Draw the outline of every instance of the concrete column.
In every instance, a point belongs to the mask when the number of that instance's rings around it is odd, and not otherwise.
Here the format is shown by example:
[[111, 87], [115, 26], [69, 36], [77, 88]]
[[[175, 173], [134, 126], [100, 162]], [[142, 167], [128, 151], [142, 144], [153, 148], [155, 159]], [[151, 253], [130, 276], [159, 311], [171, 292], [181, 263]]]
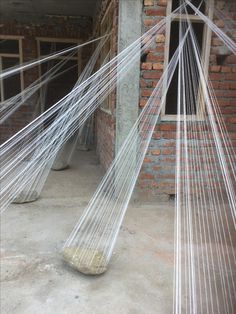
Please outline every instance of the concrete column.
[[[139, 91], [140, 69], [140, 60], [137, 60], [127, 74], [117, 86], [116, 122], [116, 155], [138, 116], [139, 112]], [[142, 20], [142, 6], [143, 0], [119, 0], [118, 46], [118, 52], [122, 51], [125, 48], [134, 41], [141, 36]]]

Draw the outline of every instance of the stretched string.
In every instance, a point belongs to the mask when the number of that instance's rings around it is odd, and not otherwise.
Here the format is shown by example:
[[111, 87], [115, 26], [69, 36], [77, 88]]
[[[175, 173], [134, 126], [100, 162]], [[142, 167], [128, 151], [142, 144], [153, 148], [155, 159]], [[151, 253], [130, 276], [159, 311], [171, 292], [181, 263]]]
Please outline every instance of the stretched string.
[[53, 53], [45, 57], [41, 57], [32, 62], [33, 61], [26, 62], [20, 65], [15, 66], [5, 70], [0, 73], [0, 79], [5, 79], [10, 76], [14, 75], [18, 73], [29, 69], [38, 65], [56, 58], [79, 48], [81, 48], [88, 45], [98, 41], [104, 38], [109, 36], [109, 34], [104, 34], [106, 35], [91, 40], [87, 42], [77, 45], [67, 49], [64, 49], [56, 53]]
[[[147, 104], [140, 115], [123, 144], [119, 152], [83, 214], [64, 246], [64, 257], [68, 262], [81, 271], [95, 274], [104, 272], [106, 268], [114, 247], [120, 226], [124, 216], [147, 149], [161, 109], [164, 102], [166, 92], [161, 96], [164, 81], [165, 83], [168, 76], [166, 91], [173, 75], [177, 62], [178, 52], [176, 52], [171, 61], [168, 68], [154, 90]], [[97, 256], [101, 257], [95, 262]], [[183, 44], [178, 48], [181, 50]]]
[[[44, 114], [37, 118], [1, 146], [1, 156], [3, 161], [2, 174], [4, 180], [3, 188], [1, 192], [2, 205], [3, 211], [15, 195], [20, 193], [26, 185], [31, 183], [31, 178], [38, 174], [41, 168], [45, 166], [49, 160], [55, 156], [60, 148], [86, 120], [105, 98], [108, 93], [112, 91], [117, 83], [125, 74], [128, 68], [132, 66], [134, 60], [140, 57], [140, 48], [143, 52], [153, 42], [156, 31], [163, 31], [166, 21], [171, 17], [167, 17], [160, 22], [157, 26], [151, 29], [140, 38], [114, 58], [99, 70], [82, 83], [75, 87], [70, 93], [57, 103], [47, 110]], [[95, 81], [98, 83], [88, 91], [88, 87]], [[75, 96], [80, 94], [83, 93], [82, 97], [75, 101]], [[63, 108], [63, 114], [57, 114]], [[31, 160], [32, 155], [37, 157]], [[45, 152], [47, 155], [47, 160], [45, 160]], [[26, 164], [21, 162], [27, 160]], [[119, 64], [119, 71], [116, 70]], [[41, 128], [44, 124], [44, 129]]]
[[[176, 202], [175, 229], [176, 235], [175, 242], [176, 248], [175, 258], [176, 262], [175, 271], [175, 300], [173, 309], [175, 313], [191, 313], [195, 312], [200, 313], [233, 313], [234, 309], [235, 289], [233, 278], [233, 272], [235, 261], [235, 255], [233, 251], [233, 238], [235, 231], [232, 224], [234, 216], [229, 216], [230, 195], [228, 186], [223, 177], [230, 177], [230, 173], [224, 170], [220, 165], [226, 152], [218, 148], [220, 139], [228, 135], [222, 133], [222, 126], [219, 108], [211, 94], [213, 90], [211, 86], [204, 76], [204, 72], [200, 59], [200, 52], [189, 19], [187, 19], [188, 25], [191, 29], [191, 36], [187, 38], [187, 43], [183, 50], [181, 69], [179, 73], [179, 107], [183, 102], [183, 116], [178, 110], [177, 135], [177, 150]], [[207, 113], [204, 114], [204, 120], [196, 121], [195, 110], [195, 104], [199, 102], [199, 90], [206, 102]], [[216, 269], [212, 269], [212, 264], [219, 269], [220, 285], [217, 281]], [[218, 115], [216, 120], [212, 119], [212, 109], [216, 105], [215, 111]], [[201, 252], [208, 243], [210, 249], [204, 253]], [[222, 134], [215, 132], [216, 124]], [[223, 296], [223, 304], [218, 302]], [[194, 250], [195, 240], [197, 244], [196, 251]], [[225, 200], [225, 191], [229, 198]], [[193, 252], [195, 259], [191, 258]], [[206, 89], [201, 85], [207, 85]], [[192, 213], [188, 212], [191, 207]], [[210, 213], [205, 209], [209, 208]], [[185, 294], [185, 301], [182, 300]]]

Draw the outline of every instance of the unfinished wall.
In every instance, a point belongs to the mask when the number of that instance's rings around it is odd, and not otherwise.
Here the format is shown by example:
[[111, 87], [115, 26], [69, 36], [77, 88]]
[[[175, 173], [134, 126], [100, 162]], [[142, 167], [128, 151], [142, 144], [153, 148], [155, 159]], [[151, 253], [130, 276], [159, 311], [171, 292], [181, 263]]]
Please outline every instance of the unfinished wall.
[[[236, 56], [231, 53], [213, 32], [212, 39], [212, 44], [210, 60], [210, 66], [209, 71], [211, 80], [223, 115], [226, 123], [227, 129], [229, 132], [230, 136], [233, 141], [236, 140]], [[236, 21], [236, 2], [233, 0], [226, 1], [216, 1], [216, 5], [218, 9], [222, 10], [226, 15], [230, 17]], [[225, 32], [234, 33], [234, 40], [236, 40], [236, 29], [229, 29], [230, 25], [228, 25], [221, 19], [215, 18], [214, 22]]]
[[[14, 20], [12, 21], [2, 21], [0, 28], [0, 35], [23, 36], [22, 51], [23, 49], [23, 61], [26, 62], [38, 58], [36, 37], [56, 38], [77, 39], [83, 42], [87, 40], [91, 34], [92, 22], [90, 18], [83, 20], [83, 27], [76, 21], [72, 21], [64, 15], [59, 18], [57, 17], [53, 17], [45, 19], [43, 24], [34, 22], [30, 23], [21, 23]], [[37, 114], [35, 111], [35, 97], [33, 97], [8, 119], [0, 128], [0, 142], [2, 143], [33, 119]], [[38, 67], [25, 71], [24, 76], [24, 86], [25, 88], [38, 78]], [[82, 58], [82, 63], [85, 63], [90, 53], [91, 46], [83, 49]]]
[[[170, 195], [175, 193], [174, 182], [175, 184], [175, 168], [176, 122], [160, 121], [157, 126], [153, 135], [152, 140], [141, 171], [138, 185], [142, 193], [146, 195], [150, 195], [163, 194]], [[222, 59], [223, 63], [219, 65], [219, 56], [225, 53], [222, 42], [213, 35], [211, 45], [210, 61], [209, 72], [225, 121], [232, 140], [236, 140], [236, 57], [229, 53]], [[156, 39], [156, 46], [148, 52], [146, 61], [141, 64], [140, 93], [140, 107], [144, 106], [153, 89], [163, 72], [164, 61], [165, 33], [158, 35]], [[143, 15], [143, 32], [155, 25], [161, 18], [166, 15], [166, 11], [168, 0], [144, 0]], [[228, 1], [216, 1], [215, 5], [236, 20], [236, 4], [234, 0]], [[225, 28], [223, 20], [217, 20], [218, 27]]]
[[[139, 179], [139, 187], [142, 192], [147, 195], [165, 194], [170, 195], [175, 193], [174, 187], [175, 179], [175, 168], [176, 122], [160, 121], [155, 130]], [[226, 51], [219, 39], [213, 35], [212, 40], [210, 58], [209, 73], [228, 129], [232, 140], [236, 141], [236, 57]], [[51, 19], [45, 24], [22, 24], [15, 22], [3, 22], [0, 27], [0, 34], [9, 35], [24, 35], [23, 46], [23, 55], [24, 61], [32, 60], [37, 57], [36, 37], [76, 38], [86, 40], [91, 32], [91, 21], [88, 21], [87, 26], [81, 27], [72, 23], [65, 18]], [[109, 112], [101, 108], [96, 111], [96, 132], [97, 152], [102, 165], [107, 169], [113, 159], [115, 154], [116, 130], [116, 91], [112, 95], [111, 107]], [[146, 61], [141, 63], [140, 91], [140, 109], [145, 105], [163, 71], [165, 51], [165, 33], [156, 36], [156, 45], [146, 53]], [[165, 16], [168, 0], [143, 0], [143, 13], [142, 20], [144, 32], [153, 26]], [[1, 142], [14, 133], [31, 120], [34, 110], [34, 103], [23, 107], [10, 123], [9, 122], [1, 128], [0, 137]], [[93, 27], [93, 33], [99, 35], [99, 29], [101, 21], [112, 0], [103, 0], [98, 8]], [[117, 53], [118, 31], [119, 0], [114, 0], [115, 9], [112, 17], [113, 23], [113, 55]], [[216, 6], [236, 20], [236, 4], [234, 0], [228, 1], [216, 1]], [[33, 81], [38, 75], [37, 70], [27, 71], [25, 78], [25, 87]], [[224, 21], [216, 20], [217, 25], [226, 31]], [[84, 50], [86, 56], [90, 54]]]

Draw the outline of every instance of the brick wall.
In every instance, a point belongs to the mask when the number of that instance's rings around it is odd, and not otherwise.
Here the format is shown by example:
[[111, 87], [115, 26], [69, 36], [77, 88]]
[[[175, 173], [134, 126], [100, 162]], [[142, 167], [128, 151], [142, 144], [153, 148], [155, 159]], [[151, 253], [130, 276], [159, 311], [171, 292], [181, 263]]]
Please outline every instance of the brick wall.
[[[161, 121], [157, 126], [153, 135], [151, 143], [140, 174], [138, 184], [139, 188], [147, 195], [165, 194], [170, 195], [175, 193], [174, 187], [175, 179], [175, 167], [176, 123]], [[236, 143], [236, 57], [231, 54], [226, 55], [223, 59], [218, 57], [226, 52], [221, 43], [213, 34], [210, 58], [209, 74], [214, 88], [232, 140]], [[25, 61], [33, 59], [37, 57], [35, 37], [81, 38], [86, 41], [92, 28], [81, 28], [69, 24], [64, 20], [58, 21], [52, 21], [47, 25], [22, 25], [18, 23], [6, 23], [1, 25], [0, 30], [0, 34], [11, 35], [21, 35], [25, 36], [23, 44], [23, 52]], [[146, 61], [141, 64], [140, 91], [140, 109], [144, 106], [158, 80], [162, 75], [164, 64], [164, 57], [165, 33], [156, 36], [156, 44], [147, 53]], [[96, 126], [95, 130], [97, 147], [97, 152], [102, 165], [107, 169], [114, 157], [115, 149], [115, 131], [116, 127], [115, 114], [115, 91], [112, 97], [111, 113], [108, 113], [100, 109], [97, 110], [95, 122]], [[144, 0], [143, 11], [143, 32], [146, 31], [166, 15], [167, 0]], [[25, 124], [32, 119], [33, 106], [25, 106], [15, 118], [3, 128], [0, 133], [3, 138], [5, 134], [9, 135], [14, 133]], [[216, 5], [223, 11], [236, 20], [236, 4], [234, 0], [228, 1], [216, 1]], [[103, 0], [97, 12], [93, 27], [94, 33], [99, 34], [99, 25], [108, 5], [111, 0]], [[113, 52], [115, 55], [117, 48], [118, 20], [118, 6], [119, 0], [115, 0], [115, 10], [113, 18]], [[37, 75], [37, 71], [35, 70], [25, 74], [25, 83], [29, 84], [34, 80]], [[223, 21], [215, 19], [215, 22], [225, 31], [227, 31]], [[89, 51], [83, 54], [89, 55]]]
[[[141, 172], [138, 183], [140, 190], [146, 195], [166, 194], [171, 195], [175, 193], [174, 182], [175, 184], [175, 168], [176, 122], [169, 122], [161, 121], [157, 126], [153, 135]], [[236, 77], [235, 73], [236, 69], [236, 56], [229, 54], [223, 61], [221, 65], [218, 64], [220, 58], [216, 57], [222, 53], [222, 43], [213, 34], [211, 47], [209, 73], [211, 79], [229, 132], [232, 140], [236, 140]], [[141, 64], [140, 93], [140, 107], [144, 106], [158, 80], [162, 74], [164, 59], [164, 54], [165, 34], [159, 34], [156, 39], [156, 45], [148, 51], [147, 57], [145, 62]], [[144, 0], [143, 15], [143, 31], [147, 31], [151, 27], [155, 25], [166, 13], [167, 4], [168, 0]], [[231, 0], [229, 1], [215, 1], [217, 6], [227, 14], [236, 20], [236, 2]], [[225, 30], [223, 20], [217, 20], [216, 23]]]
[[[36, 59], [38, 57], [37, 52], [37, 46], [36, 37], [60, 38], [73, 39], [81, 39], [81, 41], [86, 41], [92, 33], [92, 22], [89, 18], [84, 24], [84, 28], [74, 23], [69, 22], [65, 16], [61, 18], [50, 18], [43, 24], [23, 24], [16, 21], [10, 22], [4, 21], [0, 26], [0, 35], [7, 35], [24, 36], [23, 43], [23, 61], [26, 62]], [[18, 110], [9, 118], [4, 123], [0, 128], [0, 143], [2, 143], [31, 121], [38, 114], [35, 111], [35, 105], [36, 97], [32, 97]], [[38, 78], [38, 66], [24, 72], [24, 86], [26, 87]], [[87, 48], [83, 48], [82, 53], [82, 63], [84, 65], [90, 53], [91, 46]]]
[[[232, 140], [236, 140], [236, 56], [231, 53], [213, 32], [212, 41], [212, 45], [210, 59], [210, 66], [209, 71], [211, 80], [223, 115], [231, 138]], [[216, 1], [216, 5], [218, 9], [222, 10], [226, 15], [230, 17], [236, 21], [236, 2], [231, 0], [229, 1]], [[216, 17], [214, 22], [223, 30], [226, 34], [229, 30], [230, 25], [228, 25], [222, 20]], [[236, 34], [236, 29], [230, 29], [230, 33]], [[233, 39], [236, 40], [236, 35]]]

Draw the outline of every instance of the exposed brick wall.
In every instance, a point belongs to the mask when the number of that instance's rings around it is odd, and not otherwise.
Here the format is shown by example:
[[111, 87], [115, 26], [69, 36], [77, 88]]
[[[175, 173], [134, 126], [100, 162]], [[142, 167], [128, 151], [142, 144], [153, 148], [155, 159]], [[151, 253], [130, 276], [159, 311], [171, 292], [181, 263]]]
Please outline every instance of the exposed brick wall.
[[[49, 18], [48, 23], [43, 25], [37, 24], [24, 24], [16, 22], [5, 22], [0, 25], [0, 35], [7, 35], [24, 36], [23, 43], [23, 61], [26, 62], [36, 59], [38, 57], [37, 52], [37, 46], [36, 37], [60, 38], [73, 39], [79, 39], [82, 41], [86, 41], [92, 33], [92, 24], [89, 18], [86, 24], [86, 27], [82, 28], [76, 24], [72, 24], [64, 17], [60, 18]], [[26, 103], [9, 118], [6, 121], [0, 128], [0, 143], [2, 143], [31, 121], [38, 114], [35, 110], [35, 97], [31, 97]], [[24, 86], [26, 87], [38, 78], [38, 66], [24, 72]], [[86, 63], [91, 47], [87, 48], [83, 48], [82, 53], [82, 64]]]
[[[96, 113], [96, 140], [97, 152], [101, 165], [106, 169], [108, 168], [114, 158], [115, 150], [115, 134], [116, 126], [115, 121], [116, 91], [112, 92], [111, 112], [106, 112], [102, 109], [98, 109]], [[114, 11], [112, 19], [113, 21], [113, 25], [112, 51], [112, 55], [115, 56], [117, 49], [118, 20], [118, 0], [114, 0]], [[94, 31], [97, 35], [100, 32], [99, 25], [107, 9], [111, 2], [111, 0], [103, 0], [96, 14], [97, 18], [94, 23]]]
[[[236, 57], [223, 43], [213, 32], [212, 39], [212, 43], [210, 60], [209, 75], [216, 94], [220, 109], [232, 142], [234, 149], [236, 148]], [[216, 7], [227, 16], [236, 21], [236, 2], [233, 0], [227, 1], [216, 1]], [[228, 24], [218, 17], [215, 18], [214, 22], [226, 33], [230, 34], [231, 38], [236, 42], [236, 27], [232, 24]]]
[[[175, 167], [176, 123], [161, 121], [156, 128], [146, 157], [140, 175], [138, 185], [144, 193], [149, 195], [156, 194], [174, 194], [175, 172]], [[219, 39], [213, 35], [210, 57], [209, 74], [223, 114], [231, 139], [236, 143], [236, 57], [231, 54], [219, 59], [219, 56], [225, 53], [225, 49]], [[25, 36], [23, 46], [24, 61], [31, 60], [37, 57], [35, 37], [81, 38], [86, 41], [92, 29], [80, 29], [74, 25], [70, 25], [64, 21], [51, 22], [47, 25], [21, 25], [17, 23], [5, 23], [0, 28], [0, 33], [7, 35], [21, 35]], [[140, 91], [140, 109], [144, 106], [154, 87], [158, 81], [162, 74], [164, 65], [164, 57], [165, 33], [156, 36], [156, 43], [147, 53], [146, 61], [141, 64]], [[96, 132], [97, 151], [102, 165], [107, 169], [114, 157], [115, 149], [115, 131], [116, 127], [115, 118], [115, 91], [113, 94], [111, 113], [107, 113], [98, 108], [96, 114]], [[143, 11], [143, 32], [144, 32], [161, 20], [166, 14], [166, 9], [168, 0], [144, 0]], [[15, 117], [13, 122], [6, 125], [6, 130], [2, 129], [1, 136], [5, 134], [14, 133], [28, 121], [32, 119], [33, 108], [29, 107], [22, 108], [22, 111]], [[215, 1], [216, 5], [227, 14], [236, 20], [236, 5], [235, 0], [229, 0], [227, 1]], [[93, 33], [99, 34], [99, 25], [104, 14], [111, 0], [103, 0], [97, 12], [93, 27]], [[113, 18], [113, 52], [116, 53], [117, 49], [118, 23], [118, 6], [119, 0], [115, 0], [115, 10]], [[37, 69], [25, 75], [25, 83], [29, 84], [34, 80], [37, 75]], [[214, 20], [225, 32], [226, 30], [223, 20]], [[89, 52], [83, 53], [88, 56]]]
[[[174, 150], [175, 144], [175, 132], [176, 128], [175, 123], [169, 123], [165, 122], [157, 126], [153, 135], [139, 178], [139, 186], [144, 193], [149, 195], [153, 194], [166, 193], [173, 194], [174, 182], [174, 172], [175, 154]], [[145, 62], [141, 63], [140, 96], [140, 107], [142, 108], [146, 103], [163, 72], [164, 62], [164, 56], [165, 34], [159, 34], [156, 38], [156, 45], [147, 51], [147, 56]], [[144, 0], [143, 15], [143, 32], [147, 31], [162, 19], [166, 14], [167, 1]]]
[[[141, 172], [138, 183], [140, 190], [147, 195], [166, 194], [170, 195], [175, 193], [175, 168], [176, 122], [169, 122], [161, 121], [157, 126], [153, 135]], [[235, 73], [236, 69], [236, 57], [231, 54], [225, 58], [223, 65], [217, 65], [218, 56], [222, 49], [222, 43], [213, 34], [212, 39], [212, 44], [210, 56], [209, 74], [223, 114], [229, 132], [232, 140], [236, 140], [236, 77]], [[163, 72], [165, 34], [159, 34], [156, 39], [156, 45], [149, 50], [145, 62], [141, 64], [140, 93], [140, 107], [144, 106], [153, 89]], [[143, 33], [156, 24], [162, 17], [166, 15], [166, 9], [168, 0], [144, 0], [143, 15]], [[227, 14], [236, 20], [236, 4], [234, 0], [228, 1], [215, 1], [217, 6]], [[223, 21], [216, 21], [218, 25], [225, 30]]]
[[[212, 44], [210, 60], [210, 64], [209, 73], [218, 101], [230, 135], [231, 139], [234, 140], [236, 139], [236, 56], [231, 53], [225, 46], [217, 36], [213, 32], [212, 39]], [[232, 1], [216, 1], [216, 5], [218, 9], [222, 10], [226, 15], [230, 17], [236, 21], [236, 2], [231, 0]], [[226, 34], [229, 30], [228, 28], [230, 25], [225, 25], [224, 21], [216, 17], [214, 21]], [[230, 33], [236, 32], [236, 29], [231, 29]]]

